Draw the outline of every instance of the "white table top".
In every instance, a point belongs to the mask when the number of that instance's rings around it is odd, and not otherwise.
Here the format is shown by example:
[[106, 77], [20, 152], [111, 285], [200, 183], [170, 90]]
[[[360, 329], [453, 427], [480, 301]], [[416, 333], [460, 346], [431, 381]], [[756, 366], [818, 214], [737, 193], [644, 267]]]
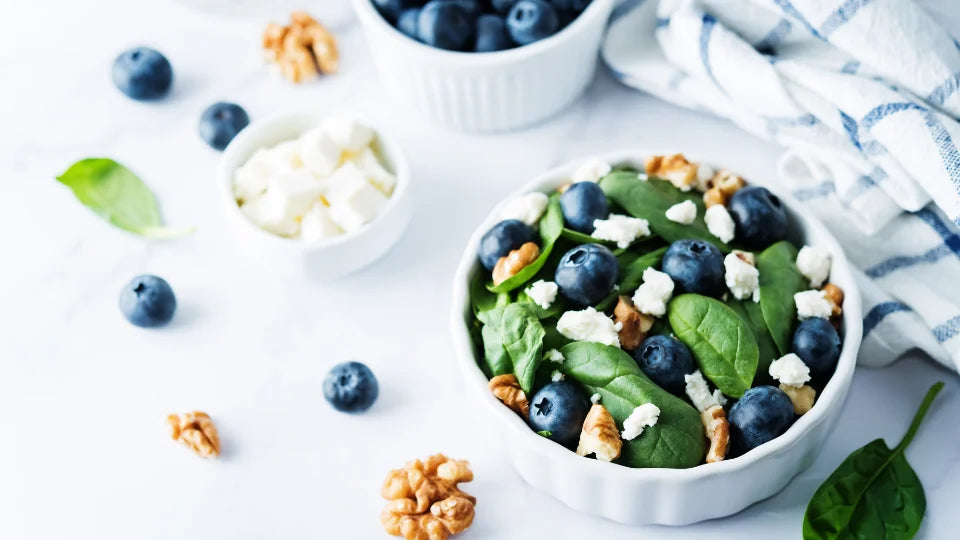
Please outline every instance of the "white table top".
[[[838, 428], [817, 461], [780, 494], [733, 517], [683, 528], [630, 528], [574, 512], [522, 483], [475, 427], [475, 413], [464, 406], [447, 323], [450, 280], [464, 240], [493, 204], [517, 183], [550, 166], [589, 153], [632, 147], [672, 147], [725, 158], [731, 168], [754, 162], [772, 172], [779, 150], [719, 120], [684, 111], [626, 89], [601, 72], [585, 97], [559, 116], [532, 129], [498, 136], [468, 136], [428, 126], [389, 99], [376, 78], [358, 27], [348, 21], [336, 24], [343, 51], [343, 72], [313, 84], [292, 86], [264, 69], [257, 47], [263, 19], [227, 19], [201, 14], [167, 2], [74, 2], [17, 2], [14, 27], [0, 34], [0, 119], [0, 177], [8, 188], [0, 199], [0, 223], [6, 252], [0, 274], [0, 538], [193, 539], [381, 538], [379, 485], [385, 472], [409, 459], [439, 451], [473, 462], [477, 479], [466, 489], [479, 498], [477, 522], [463, 538], [685, 538], [799, 537], [803, 508], [816, 487], [849, 452], [876, 437], [899, 440], [924, 391], [938, 378], [949, 383], [908, 455], [925, 485], [929, 505], [924, 531], [928, 539], [951, 536], [960, 492], [960, 435], [954, 414], [960, 406], [960, 380], [920, 358], [908, 358], [886, 370], [859, 370]], [[199, 114], [206, 105], [221, 98], [242, 104], [254, 119], [297, 108], [358, 109], [401, 141], [415, 171], [417, 214], [402, 241], [376, 265], [335, 284], [280, 280], [250, 264], [229, 234], [212, 180], [218, 156], [195, 135]], [[111, 228], [78, 203], [54, 178], [76, 159], [108, 155], [132, 167], [159, 195], [168, 224], [198, 226], [195, 235], [168, 242], [149, 242]], [[115, 55], [128, 45], [154, 45], [170, 57], [177, 75], [173, 96], [157, 104], [128, 101], [112, 87], [108, 70]], [[150, 332], [128, 325], [117, 310], [117, 294], [128, 278], [147, 271], [167, 278], [181, 304], [171, 327]], [[367, 415], [349, 416], [334, 412], [321, 397], [321, 381], [330, 365], [352, 358], [370, 364], [381, 384], [381, 398]], [[163, 421], [168, 412], [201, 409], [213, 415], [225, 443], [219, 461], [203, 461], [166, 438]]]

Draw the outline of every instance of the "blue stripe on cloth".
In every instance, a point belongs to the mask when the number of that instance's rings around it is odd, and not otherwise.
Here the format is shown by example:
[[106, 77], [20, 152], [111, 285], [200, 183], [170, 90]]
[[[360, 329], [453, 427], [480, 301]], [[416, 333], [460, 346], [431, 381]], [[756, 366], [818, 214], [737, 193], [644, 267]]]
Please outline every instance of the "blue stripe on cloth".
[[713, 30], [716, 25], [716, 19], [712, 16], [708, 14], [703, 14], [699, 43], [700, 58], [706, 72], [710, 78], [718, 87], [720, 86], [713, 73], [709, 58], [709, 43]]
[[858, 135], [858, 125], [855, 119], [838, 109], [841, 118], [842, 124], [852, 145], [859, 150], [863, 150]]
[[935, 210], [929, 207], [924, 208], [911, 214], [920, 219], [929, 225], [943, 240], [945, 245], [960, 258], [960, 235], [954, 232], [948, 224], [942, 220]]
[[826, 181], [811, 188], [806, 188], [798, 189], [793, 192], [793, 196], [800, 201], [808, 201], [820, 198], [823, 198], [835, 193], [835, 187], [833, 181]]
[[779, 127], [783, 126], [790, 127], [803, 126], [807, 127], [812, 126], [818, 123], [818, 119], [812, 114], [808, 113], [797, 117], [770, 117], [765, 119], [768, 125]]
[[656, 28], [661, 28], [669, 26], [671, 20], [668, 16], [668, 18], [662, 18], [658, 17], [656, 20]]
[[926, 112], [928, 108], [909, 102], [892, 102], [877, 106], [872, 109], [860, 120], [860, 124], [865, 128], [869, 129], [888, 116], [906, 110], [914, 110]]
[[864, 338], [872, 331], [890, 314], [898, 312], [911, 311], [910, 307], [898, 301], [889, 301], [877, 304], [870, 309], [863, 320], [863, 336]]
[[848, 74], [855, 74], [860, 66], [860, 62], [855, 60], [847, 62], [842, 66], [840, 72]]
[[928, 111], [925, 120], [940, 154], [945, 169], [953, 185], [956, 192], [960, 195], [960, 151], [954, 143], [948, 131], [939, 120], [934, 113]]
[[826, 37], [850, 20], [857, 12], [860, 9], [871, 2], [873, 0], [847, 0], [825, 19], [820, 28], [820, 33]]
[[861, 151], [865, 154], [871, 156], [875, 156], [883, 154], [887, 152], [886, 148], [876, 140], [869, 140], [865, 141], [861, 141]]
[[825, 38], [813, 25], [809, 23], [796, 7], [788, 0], [774, 0], [774, 2], [784, 13], [797, 21], [801, 24], [813, 35], [821, 40], [825, 40]]
[[878, 279], [899, 270], [921, 264], [932, 264], [948, 256], [952, 253], [951, 249], [945, 244], [941, 244], [936, 247], [920, 255], [902, 256], [896, 256], [885, 260], [865, 270], [865, 274], [869, 277], [874, 279]]
[[933, 328], [933, 333], [938, 342], [942, 343], [947, 341], [960, 333], [960, 315], [958, 315]]
[[767, 51], [772, 52], [773, 48], [781, 42], [785, 36], [789, 33], [792, 28], [791, 24], [787, 19], [781, 18], [779, 22], [771, 28], [763, 38], [754, 45], [755, 49], [762, 52]]
[[886, 178], [886, 173], [878, 167], [877, 167], [867, 175], [859, 175], [855, 184], [848, 190], [842, 194], [842, 199], [847, 202], [851, 202], [858, 198], [871, 189], [876, 187], [876, 185]]
[[931, 102], [937, 105], [943, 105], [945, 101], [955, 93], [960, 87], [960, 72], [954, 74], [931, 92], [927, 97], [927, 101]]

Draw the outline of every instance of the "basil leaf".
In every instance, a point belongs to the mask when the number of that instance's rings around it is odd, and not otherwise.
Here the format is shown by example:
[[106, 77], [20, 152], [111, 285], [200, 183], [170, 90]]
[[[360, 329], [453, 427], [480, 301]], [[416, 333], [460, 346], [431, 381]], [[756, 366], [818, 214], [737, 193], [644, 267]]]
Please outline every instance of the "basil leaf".
[[794, 245], [787, 241], [780, 241], [770, 246], [757, 256], [756, 263], [759, 271], [760, 303], [764, 321], [781, 355], [790, 353], [794, 324], [797, 318], [793, 294], [808, 289], [808, 282], [797, 269], [795, 262], [798, 251]]
[[757, 342], [759, 355], [757, 370], [753, 385], [774, 383], [769, 374], [769, 366], [773, 360], [779, 357], [777, 347], [764, 321], [760, 304], [751, 300], [737, 300], [731, 296], [724, 302], [746, 322], [752, 331]]
[[514, 303], [485, 312], [485, 323], [481, 331], [484, 349], [484, 358], [489, 372], [494, 376], [509, 373], [516, 375], [522, 390], [529, 395], [532, 389], [537, 369], [543, 358], [543, 343], [546, 332], [528, 303]]
[[134, 173], [114, 160], [106, 158], [88, 158], [76, 162], [56, 179], [71, 189], [78, 200], [113, 225], [129, 232], [150, 238], [165, 238], [187, 234], [193, 231], [193, 227], [173, 229], [164, 227], [157, 202], [152, 192]]
[[[694, 192], [686, 193], [681, 191], [668, 182], [652, 177], [645, 181], [639, 179], [635, 172], [614, 172], [600, 180], [599, 185], [609, 199], [626, 210], [630, 215], [648, 220], [652, 231], [662, 237], [668, 242], [672, 242], [683, 239], [700, 239], [708, 241], [724, 252], [730, 252], [730, 247], [709, 232], [704, 221], [705, 207], [701, 197]], [[667, 219], [665, 213], [671, 206], [688, 200], [697, 205], [697, 216], [694, 222], [688, 225], [677, 223]]]
[[919, 529], [926, 509], [926, 502], [922, 484], [904, 456], [904, 450], [911, 442], [932, 402], [944, 385], [940, 382], [931, 387], [920, 406], [903, 440], [891, 451], [882, 439], [874, 440], [847, 457], [816, 491], [807, 507], [803, 524], [803, 536], [804, 540], [850, 538], [880, 538], [891, 540], [913, 538]]
[[620, 294], [632, 296], [635, 291], [643, 281], [642, 276], [644, 271], [648, 268], [659, 265], [667, 248], [663, 247], [640, 256], [627, 252], [618, 257], [620, 281], [617, 288], [596, 306], [596, 310], [603, 311], [615, 303]]
[[599, 393], [603, 404], [610, 412], [619, 427], [637, 406], [647, 403], [655, 404], [661, 411], [657, 424], [646, 428], [637, 439], [625, 441], [617, 463], [630, 467], [651, 467], [686, 468], [700, 465], [706, 453], [706, 441], [699, 413], [689, 404], [657, 386], [640, 369], [631, 356], [618, 348], [591, 342], [575, 342], [562, 347], [561, 352], [566, 358], [557, 368], [567, 376], [583, 385], [589, 394]]
[[757, 369], [759, 354], [757, 342], [751, 329], [733, 310], [718, 300], [695, 294], [683, 294], [674, 298], [668, 305], [668, 320], [677, 338], [689, 348], [705, 377], [712, 381], [723, 394], [732, 397], [740, 397], [750, 388]]
[[539, 223], [539, 232], [541, 239], [540, 254], [535, 261], [522, 269], [515, 275], [495, 286], [491, 283], [486, 286], [490, 291], [496, 293], [509, 292], [521, 286], [533, 277], [543, 267], [549, 256], [557, 239], [562, 235], [564, 221], [558, 195], [552, 195], [546, 211]]

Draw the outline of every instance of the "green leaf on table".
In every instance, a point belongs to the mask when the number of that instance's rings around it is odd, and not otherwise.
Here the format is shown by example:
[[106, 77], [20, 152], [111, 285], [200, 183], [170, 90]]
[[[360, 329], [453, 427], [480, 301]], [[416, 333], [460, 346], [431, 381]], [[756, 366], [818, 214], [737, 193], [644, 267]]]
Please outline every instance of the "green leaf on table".
[[777, 346], [772, 337], [763, 318], [762, 309], [759, 303], [749, 299], [743, 300], [738, 300], [731, 295], [725, 303], [745, 321], [752, 330], [758, 346], [758, 364], [754, 384], [771, 384], [773, 380], [769, 373], [769, 367], [773, 360], [779, 357]]
[[648, 268], [659, 265], [667, 248], [663, 247], [639, 256], [631, 251], [618, 256], [619, 272], [619, 280], [618, 287], [596, 306], [596, 310], [603, 311], [613, 305], [620, 294], [631, 296], [642, 282], [643, 272]]
[[168, 228], [163, 225], [157, 201], [148, 187], [130, 170], [113, 160], [106, 158], [90, 158], [77, 161], [56, 179], [71, 189], [78, 200], [113, 225], [132, 233], [151, 238], [166, 238], [190, 233], [194, 228]]
[[484, 351], [485, 367], [492, 376], [512, 373], [516, 376], [523, 391], [530, 395], [538, 367], [543, 359], [543, 344], [546, 333], [530, 303], [513, 303], [484, 312], [484, 324], [481, 331]]
[[550, 199], [546, 212], [539, 222], [539, 232], [541, 240], [540, 253], [536, 260], [522, 269], [515, 275], [507, 279], [498, 285], [488, 284], [486, 288], [495, 293], [509, 292], [523, 285], [538, 273], [550, 256], [555, 243], [562, 233], [564, 222], [558, 196], [553, 194]]
[[809, 283], [797, 269], [795, 262], [798, 251], [794, 245], [787, 241], [780, 241], [768, 247], [755, 258], [759, 272], [760, 304], [764, 321], [781, 355], [790, 353], [793, 330], [797, 316], [793, 297], [795, 293], [809, 289]]

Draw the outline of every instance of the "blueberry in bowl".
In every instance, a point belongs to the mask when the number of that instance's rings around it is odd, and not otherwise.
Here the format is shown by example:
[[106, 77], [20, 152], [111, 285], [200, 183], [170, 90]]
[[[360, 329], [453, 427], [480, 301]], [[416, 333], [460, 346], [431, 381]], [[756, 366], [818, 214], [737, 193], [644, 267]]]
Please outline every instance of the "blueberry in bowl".
[[592, 182], [576, 182], [563, 192], [560, 197], [560, 204], [566, 224], [570, 228], [576, 231], [588, 234], [595, 230], [595, 221], [606, 219], [610, 212], [606, 196], [598, 185]]
[[788, 227], [788, 217], [780, 199], [771, 193], [766, 188], [757, 186], [748, 186], [734, 193], [729, 202], [730, 213], [738, 231], [739, 237], [745, 246], [754, 249], [763, 249], [778, 241], [783, 240], [787, 237]]
[[530, 403], [529, 416], [530, 427], [550, 440], [566, 446], [574, 442], [579, 435], [590, 405], [589, 401], [578, 386], [566, 381], [556, 381], [543, 386], [533, 397]]
[[557, 267], [554, 278], [561, 294], [575, 304], [585, 306], [593, 305], [604, 299], [614, 288], [619, 272], [617, 259], [607, 247], [599, 244], [586, 244], [573, 248], [563, 255]]
[[634, 358], [641, 369], [652, 381], [668, 392], [675, 394], [682, 395], [686, 386], [685, 377], [695, 371], [695, 364], [688, 348], [678, 340], [672, 337], [660, 334], [652, 336], [643, 341], [639, 348], [634, 351]]

